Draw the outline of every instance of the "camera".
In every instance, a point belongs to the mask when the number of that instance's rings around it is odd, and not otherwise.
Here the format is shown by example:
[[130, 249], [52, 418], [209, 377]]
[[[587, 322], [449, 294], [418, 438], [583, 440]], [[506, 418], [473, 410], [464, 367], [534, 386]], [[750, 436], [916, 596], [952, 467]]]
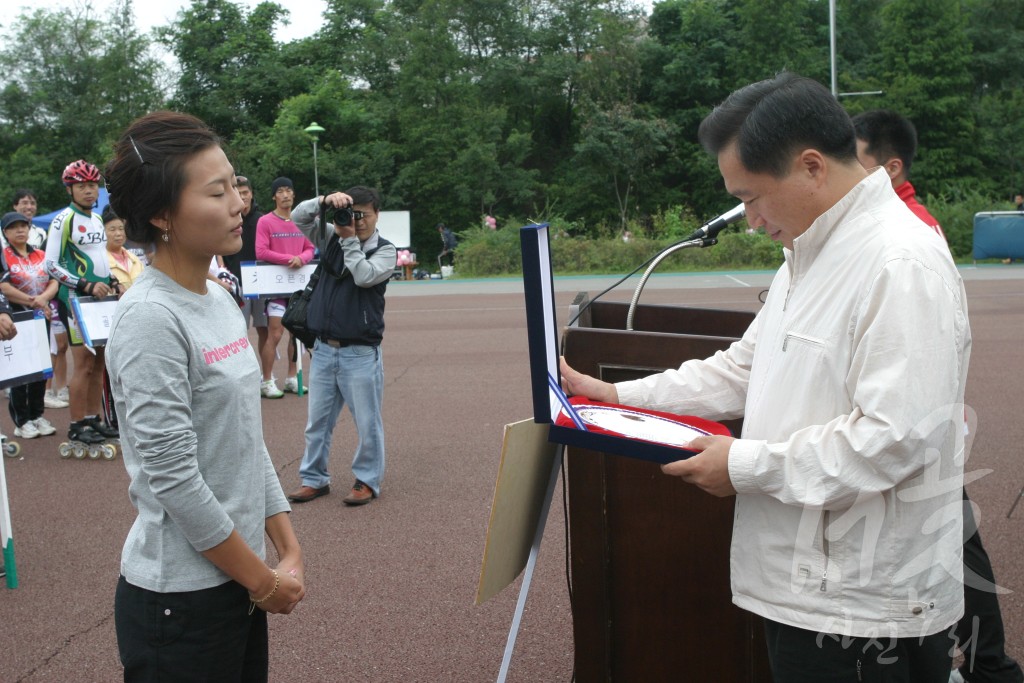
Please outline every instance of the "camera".
[[352, 224], [354, 218], [352, 209], [349, 207], [344, 207], [342, 208], [328, 208], [326, 215], [326, 219], [333, 224], [340, 226], [346, 226]]

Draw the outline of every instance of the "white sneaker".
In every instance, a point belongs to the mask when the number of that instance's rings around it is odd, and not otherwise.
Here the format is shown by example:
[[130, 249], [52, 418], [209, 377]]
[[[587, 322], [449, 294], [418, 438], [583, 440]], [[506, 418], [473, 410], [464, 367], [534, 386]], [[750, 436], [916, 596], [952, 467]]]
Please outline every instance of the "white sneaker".
[[33, 421], [33, 423], [39, 435], [46, 436], [54, 434], [56, 431], [55, 427], [44, 417], [40, 417]]
[[68, 407], [68, 402], [59, 398], [59, 395], [54, 394], [52, 390], [47, 390], [44, 395], [44, 407], [49, 408], [56, 409]]
[[[284, 383], [283, 391], [291, 393], [298, 393], [298, 384], [297, 377], [287, 377]], [[303, 394], [308, 393], [308, 388], [303, 385]]]
[[56, 395], [59, 400], [69, 404], [69, 389], [66, 385], [58, 391]]
[[264, 398], [269, 398], [274, 399], [283, 397], [283, 393], [277, 386], [275, 381], [273, 379], [265, 381], [261, 385], [261, 396]]
[[32, 439], [41, 435], [32, 421], [26, 423], [20, 427], [15, 427], [14, 432], [14, 436], [24, 439]]

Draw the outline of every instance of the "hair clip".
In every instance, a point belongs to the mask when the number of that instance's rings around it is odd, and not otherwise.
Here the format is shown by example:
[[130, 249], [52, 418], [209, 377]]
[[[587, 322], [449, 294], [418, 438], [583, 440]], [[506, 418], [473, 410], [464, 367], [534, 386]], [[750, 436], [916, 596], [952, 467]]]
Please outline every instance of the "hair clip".
[[129, 139], [137, 156], [138, 156], [140, 163], [144, 165], [146, 163], [141, 154], [132, 136], [129, 134]]

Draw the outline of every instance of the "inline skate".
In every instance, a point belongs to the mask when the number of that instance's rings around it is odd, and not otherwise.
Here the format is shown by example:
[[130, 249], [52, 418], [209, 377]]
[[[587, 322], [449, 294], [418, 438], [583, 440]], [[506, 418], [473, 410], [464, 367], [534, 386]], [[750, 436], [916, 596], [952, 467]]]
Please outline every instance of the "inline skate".
[[19, 443], [11, 440], [0, 430], [0, 449], [5, 457], [14, 458], [20, 454], [21, 448]]
[[116, 444], [108, 443], [108, 438], [94, 428], [93, 424], [86, 420], [78, 422], [72, 422], [69, 428], [68, 441], [60, 444], [59, 449], [59, 455], [63, 458], [83, 459], [87, 456], [94, 460], [102, 457], [105, 460], [113, 460], [117, 454]]

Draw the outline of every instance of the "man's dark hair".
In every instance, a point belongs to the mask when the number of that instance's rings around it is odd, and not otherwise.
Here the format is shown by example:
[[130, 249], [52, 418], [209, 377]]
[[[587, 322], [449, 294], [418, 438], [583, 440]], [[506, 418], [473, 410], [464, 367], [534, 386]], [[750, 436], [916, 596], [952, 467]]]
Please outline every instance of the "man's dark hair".
[[343, 191], [352, 198], [353, 205], [369, 204], [373, 207], [374, 211], [379, 213], [380, 210], [381, 200], [379, 193], [376, 189], [364, 186], [355, 186]]
[[917, 132], [912, 122], [904, 116], [890, 110], [878, 109], [857, 114], [853, 119], [857, 139], [866, 142], [865, 151], [881, 163], [895, 157], [902, 161], [905, 173], [909, 171], [916, 154], [917, 144]]
[[829, 90], [814, 80], [789, 72], [783, 72], [772, 78], [748, 85], [734, 92], [699, 124], [698, 138], [705, 150], [716, 156], [735, 140], [739, 158], [745, 168], [753, 173], [767, 173], [778, 178], [788, 175], [792, 156], [802, 149], [811, 148], [841, 161], [851, 162], [856, 160], [856, 140], [849, 116]]
[[32, 199], [37, 199], [36, 195], [32, 190], [24, 188], [20, 188], [15, 191], [13, 202], [12, 201], [12, 206], [15, 205], [23, 199], [23, 198], [28, 197]]

